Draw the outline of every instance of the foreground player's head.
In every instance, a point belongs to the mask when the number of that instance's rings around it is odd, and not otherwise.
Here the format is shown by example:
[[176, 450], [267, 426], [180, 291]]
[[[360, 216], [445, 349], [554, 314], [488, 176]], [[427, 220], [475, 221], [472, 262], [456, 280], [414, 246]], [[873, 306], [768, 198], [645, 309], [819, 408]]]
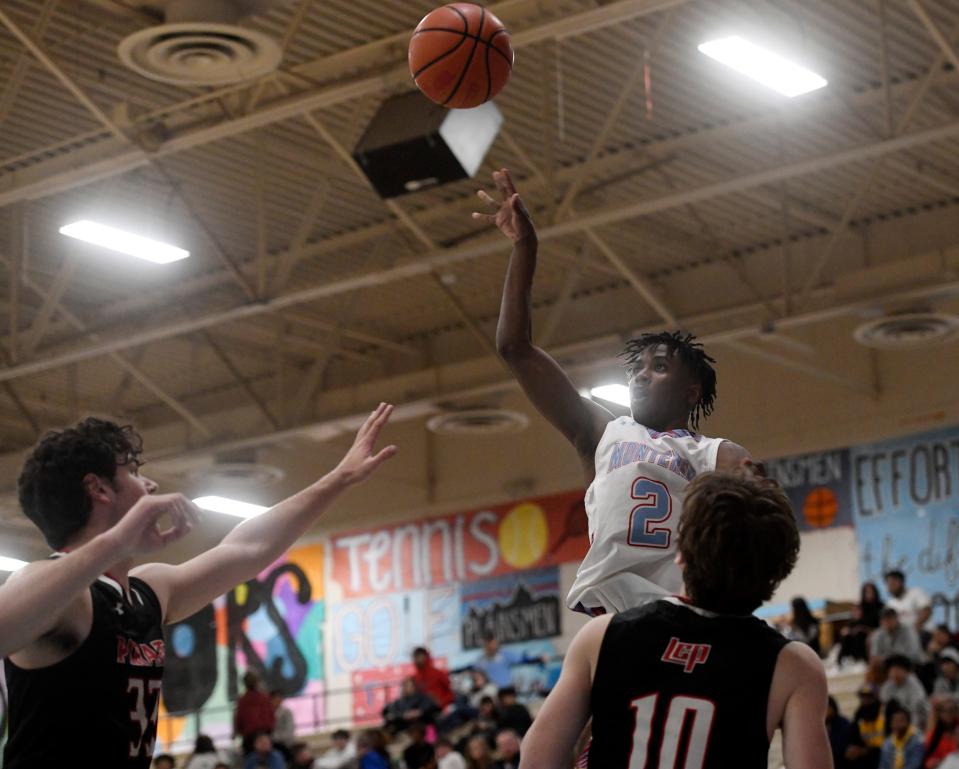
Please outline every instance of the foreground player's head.
[[749, 614], [770, 598], [778, 585], [793, 569], [799, 552], [800, 540], [796, 522], [787, 497], [775, 482], [743, 473], [712, 472], [701, 475], [687, 486], [678, 533], [678, 547], [688, 599], [697, 607], [724, 614]]
[[157, 484], [140, 474], [142, 439], [131, 426], [120, 426], [112, 422], [91, 417], [72, 427], [47, 433], [28, 456], [18, 479], [19, 502], [24, 513], [40, 530], [51, 547], [58, 550], [77, 542], [91, 529], [105, 530], [117, 522], [140, 497], [156, 492]]
[[691, 334], [684, 335], [677, 331], [672, 333], [644, 334], [627, 342], [623, 352], [630, 395], [632, 417], [637, 422], [658, 431], [687, 428], [698, 429], [700, 418], [711, 414], [716, 393], [716, 373], [712, 366], [713, 361]]

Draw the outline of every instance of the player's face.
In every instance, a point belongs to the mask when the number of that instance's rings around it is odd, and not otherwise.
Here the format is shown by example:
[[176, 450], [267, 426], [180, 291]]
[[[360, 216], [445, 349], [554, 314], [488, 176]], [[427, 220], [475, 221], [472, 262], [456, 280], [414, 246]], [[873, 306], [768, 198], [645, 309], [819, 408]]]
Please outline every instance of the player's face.
[[141, 498], [146, 495], [155, 493], [158, 488], [158, 484], [146, 476], [140, 473], [138, 466], [134, 463], [117, 466], [114, 482], [116, 493], [114, 508], [118, 520]]
[[628, 382], [633, 420], [658, 431], [686, 427], [689, 411], [699, 398], [699, 388], [680, 359], [674, 355], [670, 355], [668, 347], [664, 344], [644, 350], [641, 357], [628, 372]]

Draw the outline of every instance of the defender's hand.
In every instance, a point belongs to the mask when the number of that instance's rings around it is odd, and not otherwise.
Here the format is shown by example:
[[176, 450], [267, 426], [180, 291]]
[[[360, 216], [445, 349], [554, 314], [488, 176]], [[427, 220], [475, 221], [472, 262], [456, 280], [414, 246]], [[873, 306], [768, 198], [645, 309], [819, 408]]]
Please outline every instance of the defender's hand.
[[535, 235], [535, 230], [530, 216], [514, 186], [508, 171], [502, 169], [493, 173], [493, 180], [500, 198], [499, 203], [483, 190], [478, 190], [477, 195], [493, 213], [484, 213], [472, 212], [472, 218], [497, 226], [513, 243]]
[[336, 468], [336, 472], [348, 483], [357, 483], [366, 479], [381, 465], [396, 454], [397, 447], [393, 445], [388, 446], [374, 454], [374, 446], [381, 430], [385, 425], [394, 409], [393, 405], [382, 403], [369, 416], [358, 432], [353, 445]]
[[[189, 533], [199, 523], [199, 512], [197, 507], [182, 494], [145, 495], [139, 499], [113, 528], [124, 554], [130, 556], [149, 553], [157, 550]], [[170, 525], [161, 531], [159, 520], [165, 515], [169, 517]]]

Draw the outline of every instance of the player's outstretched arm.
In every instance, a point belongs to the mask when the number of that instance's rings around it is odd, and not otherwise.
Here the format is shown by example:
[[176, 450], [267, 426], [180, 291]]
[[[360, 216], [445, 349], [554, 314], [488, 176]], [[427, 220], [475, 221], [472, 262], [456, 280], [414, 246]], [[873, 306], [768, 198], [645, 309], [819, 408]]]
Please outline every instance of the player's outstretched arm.
[[612, 614], [590, 620], [575, 636], [566, 655], [559, 680], [546, 699], [522, 742], [520, 769], [552, 769], [571, 766], [574, 758], [573, 750], [589, 718], [593, 674], [603, 638]]
[[[10, 576], [0, 590], [0, 657], [5, 657], [20, 650], [59, 627], [62, 620], [72, 612], [77, 612], [88, 586], [112, 566], [135, 556], [155, 551], [188, 533], [197, 522], [196, 507], [180, 493], [143, 497], [135, 503], [119, 523], [82, 546], [58, 558], [29, 564]], [[170, 526], [161, 532], [157, 523], [165, 515], [170, 521]]]
[[614, 416], [599, 405], [582, 398], [569, 378], [554, 359], [532, 342], [531, 296], [538, 244], [533, 224], [506, 168], [492, 174], [500, 200], [496, 201], [484, 190], [477, 193], [491, 213], [473, 213], [473, 218], [497, 226], [513, 244], [506, 277], [496, 335], [497, 349], [538, 411], [559, 430], [577, 449], [588, 475], [592, 476], [595, 449], [606, 425]]
[[783, 673], [792, 691], [785, 703], [782, 721], [783, 745], [783, 756], [786, 769], [833, 769], [832, 753], [825, 725], [828, 692], [825, 674], [821, 661], [812, 649], [803, 644], [793, 643], [784, 648], [777, 666], [786, 665]]
[[352, 446], [337, 466], [315, 483], [261, 515], [243, 522], [227, 535], [219, 545], [181, 565], [147, 564], [131, 573], [143, 579], [154, 589], [164, 608], [164, 623], [173, 623], [188, 617], [219, 596], [256, 575], [274, 561], [311, 527], [318, 517], [347, 488], [364, 480], [396, 453], [396, 446], [388, 446], [377, 452], [374, 448], [379, 434], [389, 418], [394, 406], [383, 403], [372, 412], [359, 430]]

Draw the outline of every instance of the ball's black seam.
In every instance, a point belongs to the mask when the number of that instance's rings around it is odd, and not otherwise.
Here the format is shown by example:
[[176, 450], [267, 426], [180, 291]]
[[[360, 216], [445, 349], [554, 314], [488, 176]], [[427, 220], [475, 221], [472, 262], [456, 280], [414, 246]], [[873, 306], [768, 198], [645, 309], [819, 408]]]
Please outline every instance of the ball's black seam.
[[[484, 26], [486, 10], [481, 7], [481, 13], [477, 39], [474, 39], [473, 46], [467, 59], [460, 73], [460, 75], [453, 89], [442, 105], [445, 106], [452, 100], [459, 89], [471, 65]], [[465, 18], [457, 9], [451, 7], [452, 9]], [[468, 21], [465, 34], [469, 33]]]

